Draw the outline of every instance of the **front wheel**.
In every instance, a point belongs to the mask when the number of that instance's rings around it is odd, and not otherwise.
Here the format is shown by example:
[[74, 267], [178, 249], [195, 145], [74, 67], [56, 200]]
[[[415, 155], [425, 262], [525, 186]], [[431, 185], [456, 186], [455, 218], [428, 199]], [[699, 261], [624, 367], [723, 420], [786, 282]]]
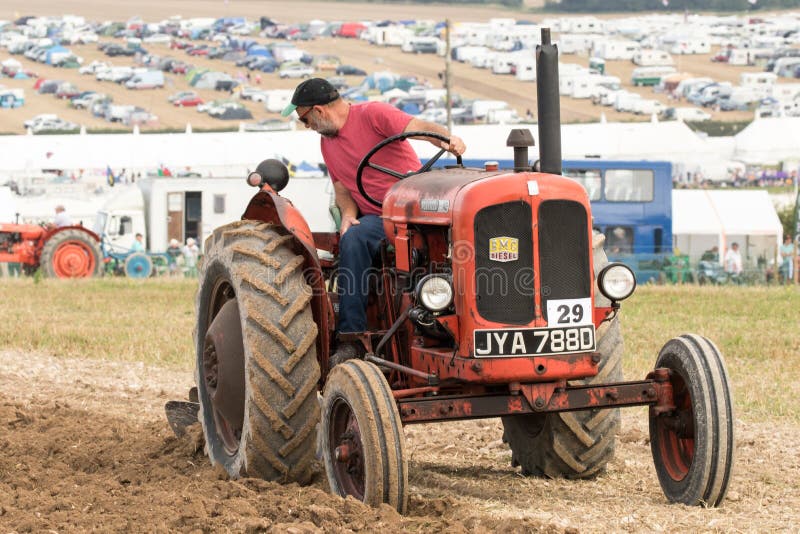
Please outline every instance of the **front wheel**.
[[350, 495], [367, 504], [377, 507], [384, 503], [388, 504], [399, 512], [404, 514], [407, 504], [408, 485], [407, 462], [404, 451], [404, 437], [401, 422], [391, 390], [385, 378], [376, 365], [360, 360], [350, 360], [334, 367], [328, 376], [324, 391], [321, 427], [321, 448], [328, 480], [332, 492], [343, 497]]
[[723, 357], [717, 348], [710, 340], [696, 334], [686, 334], [668, 341], [659, 353], [655, 368], [669, 369], [669, 380], [672, 386], [675, 410], [657, 414], [654, 408], [650, 408], [649, 419], [651, 450], [660, 484], [669, 501], [691, 505], [718, 506], [724, 498], [731, 477], [734, 449], [733, 404], [728, 375]]
[[147, 254], [139, 252], [140, 253], [134, 253], [127, 257], [124, 264], [125, 275], [130, 278], [149, 278], [153, 271], [153, 263]]

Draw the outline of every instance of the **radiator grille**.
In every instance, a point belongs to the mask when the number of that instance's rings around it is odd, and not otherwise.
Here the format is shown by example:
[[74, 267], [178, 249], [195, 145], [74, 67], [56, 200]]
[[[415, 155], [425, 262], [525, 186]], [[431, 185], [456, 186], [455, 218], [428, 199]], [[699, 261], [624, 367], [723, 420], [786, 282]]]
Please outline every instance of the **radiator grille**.
[[[490, 321], [508, 324], [528, 324], [534, 317], [534, 279], [533, 274], [532, 211], [530, 204], [523, 201], [515, 201], [486, 207], [478, 212], [474, 220], [476, 271], [476, 305], [479, 315]], [[496, 247], [493, 254], [490, 250], [491, 243], [498, 244], [502, 242], [501, 248], [506, 250], [498, 254]], [[516, 240], [516, 252], [512, 251], [514, 240]]]
[[539, 237], [540, 285], [542, 297], [542, 308], [546, 316], [547, 300], [585, 298], [590, 296], [591, 290], [590, 267], [589, 262], [591, 257], [588, 239], [587, 215], [583, 206], [577, 202], [561, 200], [543, 201], [539, 208], [538, 227]]

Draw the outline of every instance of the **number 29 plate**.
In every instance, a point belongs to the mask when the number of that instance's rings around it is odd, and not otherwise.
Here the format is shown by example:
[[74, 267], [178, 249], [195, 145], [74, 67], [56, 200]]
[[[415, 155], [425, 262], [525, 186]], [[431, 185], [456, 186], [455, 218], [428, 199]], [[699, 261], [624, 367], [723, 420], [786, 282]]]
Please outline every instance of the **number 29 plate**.
[[576, 326], [551, 328], [501, 329], [480, 329], [474, 331], [475, 357], [508, 357], [550, 355], [565, 353], [594, 351], [596, 346], [594, 324]]

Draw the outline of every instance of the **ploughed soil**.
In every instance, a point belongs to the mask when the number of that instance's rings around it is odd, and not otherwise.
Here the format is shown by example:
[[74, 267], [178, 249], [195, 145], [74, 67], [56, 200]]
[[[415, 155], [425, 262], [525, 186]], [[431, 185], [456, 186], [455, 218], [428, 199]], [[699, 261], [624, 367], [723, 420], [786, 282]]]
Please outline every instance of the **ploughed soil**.
[[245, 531], [249, 532], [446, 531], [450, 532], [749, 531], [795, 531], [800, 520], [798, 427], [778, 420], [748, 421], [737, 419], [737, 461], [727, 500], [716, 510], [668, 504], [662, 494], [651, 462], [645, 409], [625, 409], [616, 457], [601, 476], [591, 481], [550, 480], [524, 477], [510, 465], [510, 452], [501, 440], [502, 430], [498, 419], [406, 427], [410, 469], [410, 501], [406, 517], [385, 506], [374, 510], [352, 499], [342, 499], [328, 493], [323, 471], [318, 471], [312, 486], [282, 485], [255, 479], [230, 480], [212, 467], [203, 452], [202, 435], [196, 425], [187, 437], [175, 438], [164, 419], [163, 405], [169, 398], [183, 398], [192, 381], [191, 372], [136, 364], [63, 359], [43, 354], [0, 351], [0, 532], [125, 531]]

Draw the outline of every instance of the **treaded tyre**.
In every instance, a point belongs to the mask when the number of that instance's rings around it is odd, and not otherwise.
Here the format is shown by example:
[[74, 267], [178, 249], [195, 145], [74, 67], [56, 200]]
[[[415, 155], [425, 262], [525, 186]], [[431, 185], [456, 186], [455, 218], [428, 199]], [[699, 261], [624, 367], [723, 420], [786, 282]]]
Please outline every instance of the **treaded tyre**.
[[40, 265], [45, 276], [59, 278], [85, 278], [102, 276], [104, 265], [102, 252], [99, 243], [87, 232], [75, 229], [66, 229], [53, 234], [44, 244], [40, 258]]
[[332, 492], [343, 497], [350, 495], [374, 507], [386, 503], [401, 513], [406, 511], [408, 488], [408, 469], [404, 450], [405, 442], [402, 426], [393, 395], [385, 378], [376, 365], [360, 360], [349, 360], [334, 367], [328, 376], [324, 390], [321, 427], [321, 448], [329, 484]]
[[221, 465], [231, 477], [250, 476], [274, 481], [307, 483], [312, 474], [319, 411], [317, 393], [320, 370], [316, 357], [317, 328], [310, 309], [311, 291], [302, 274], [303, 258], [292, 251], [292, 236], [284, 235], [280, 227], [255, 221], [240, 221], [218, 228], [205, 242], [205, 255], [200, 274], [200, 287], [196, 298], [197, 324], [195, 335], [196, 357], [196, 378], [200, 408], [198, 417], [202, 425], [208, 454], [212, 463]]
[[655, 368], [666, 368], [670, 371], [669, 381], [672, 385], [675, 410], [659, 414], [651, 406], [649, 419], [651, 449], [659, 481], [668, 500], [689, 505], [718, 506], [726, 495], [734, 460], [734, 428], [733, 403], [726, 366], [721, 353], [710, 340], [696, 334], [686, 334], [666, 342], [659, 354]]
[[[512, 466], [520, 466], [523, 474], [556, 478], [562, 477], [572, 479], [587, 478], [597, 475], [614, 456], [616, 439], [620, 424], [620, 409], [594, 409], [589, 410], [508, 417], [503, 417], [504, 433], [503, 438], [512, 450]], [[599, 326], [597, 333], [597, 350], [602, 356], [596, 376], [581, 380], [570, 381], [571, 386], [623, 381], [622, 365], [623, 343], [618, 320], [614, 319]], [[595, 274], [609, 262], [602, 248], [605, 236], [595, 232], [593, 242], [593, 261]], [[596, 305], [607, 306], [611, 303], [601, 294], [595, 285]]]

